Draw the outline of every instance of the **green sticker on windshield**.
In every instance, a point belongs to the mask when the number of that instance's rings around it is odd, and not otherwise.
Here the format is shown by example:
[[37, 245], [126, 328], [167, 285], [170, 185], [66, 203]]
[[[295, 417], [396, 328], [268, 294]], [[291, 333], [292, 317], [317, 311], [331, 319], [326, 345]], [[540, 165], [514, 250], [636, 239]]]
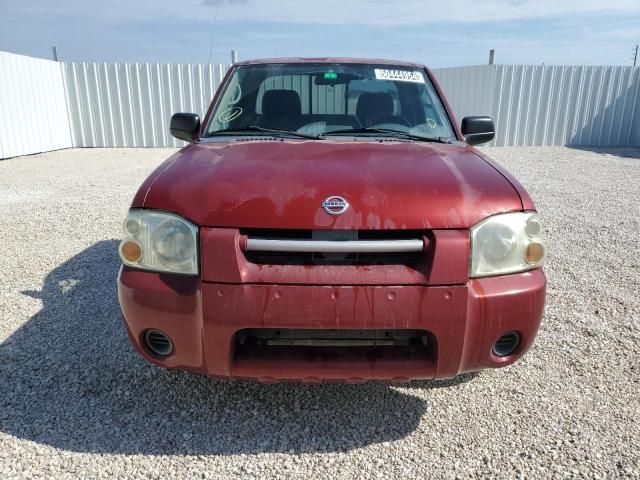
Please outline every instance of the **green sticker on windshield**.
[[338, 76], [337, 72], [333, 72], [331, 71], [329, 72], [325, 72], [324, 75], [324, 79], [333, 80], [337, 80]]

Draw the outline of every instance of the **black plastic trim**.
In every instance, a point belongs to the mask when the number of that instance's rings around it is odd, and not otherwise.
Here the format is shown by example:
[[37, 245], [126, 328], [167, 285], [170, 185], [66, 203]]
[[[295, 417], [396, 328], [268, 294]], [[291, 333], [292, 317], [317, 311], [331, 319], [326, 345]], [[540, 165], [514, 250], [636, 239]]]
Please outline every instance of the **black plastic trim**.
[[492, 118], [487, 116], [467, 116], [462, 119], [461, 127], [461, 131], [465, 137], [467, 143], [471, 145], [476, 145], [486, 143], [492, 140], [495, 136], [495, 127]]
[[171, 117], [170, 128], [170, 132], [173, 137], [192, 143], [198, 139], [200, 130], [201, 123], [199, 115], [192, 113], [176, 113]]

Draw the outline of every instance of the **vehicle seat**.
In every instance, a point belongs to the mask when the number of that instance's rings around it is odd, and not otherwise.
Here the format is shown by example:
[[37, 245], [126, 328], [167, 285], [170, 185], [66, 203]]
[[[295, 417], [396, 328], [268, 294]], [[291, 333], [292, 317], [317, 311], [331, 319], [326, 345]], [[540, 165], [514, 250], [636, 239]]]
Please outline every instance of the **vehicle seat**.
[[259, 125], [265, 128], [270, 128], [284, 130], [295, 130], [301, 125], [301, 104], [299, 94], [292, 90], [284, 90], [268, 90], [264, 92], [262, 100], [262, 114]]
[[394, 105], [392, 96], [387, 93], [361, 93], [358, 98], [356, 110], [356, 116], [364, 127], [386, 122], [395, 123], [398, 117], [394, 114]]

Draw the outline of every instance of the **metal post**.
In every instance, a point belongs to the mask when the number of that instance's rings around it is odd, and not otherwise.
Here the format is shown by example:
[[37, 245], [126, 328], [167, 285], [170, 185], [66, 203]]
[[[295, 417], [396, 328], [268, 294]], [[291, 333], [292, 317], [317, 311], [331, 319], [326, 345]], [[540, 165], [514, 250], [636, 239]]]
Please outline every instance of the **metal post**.
[[496, 49], [490, 49], [489, 56], [489, 65], [493, 65], [494, 64], [495, 50]]
[[231, 61], [233, 64], [237, 63], [238, 59], [238, 52], [235, 50], [231, 50]]
[[56, 46], [53, 46], [52, 49], [53, 59], [54, 61], [58, 61], [57, 51]]

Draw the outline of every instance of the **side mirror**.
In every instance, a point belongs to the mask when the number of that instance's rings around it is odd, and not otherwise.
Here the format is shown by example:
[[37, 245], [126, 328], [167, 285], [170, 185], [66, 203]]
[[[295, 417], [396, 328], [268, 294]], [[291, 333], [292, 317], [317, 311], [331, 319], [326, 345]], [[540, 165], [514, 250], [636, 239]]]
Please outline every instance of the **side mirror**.
[[200, 118], [197, 114], [189, 113], [176, 113], [171, 117], [170, 130], [171, 135], [179, 139], [191, 143], [197, 139], [200, 131]]
[[495, 135], [495, 129], [493, 121], [491, 117], [481, 116], [469, 116], [462, 119], [461, 130], [467, 143], [471, 145], [476, 145], [485, 143], [491, 141]]

